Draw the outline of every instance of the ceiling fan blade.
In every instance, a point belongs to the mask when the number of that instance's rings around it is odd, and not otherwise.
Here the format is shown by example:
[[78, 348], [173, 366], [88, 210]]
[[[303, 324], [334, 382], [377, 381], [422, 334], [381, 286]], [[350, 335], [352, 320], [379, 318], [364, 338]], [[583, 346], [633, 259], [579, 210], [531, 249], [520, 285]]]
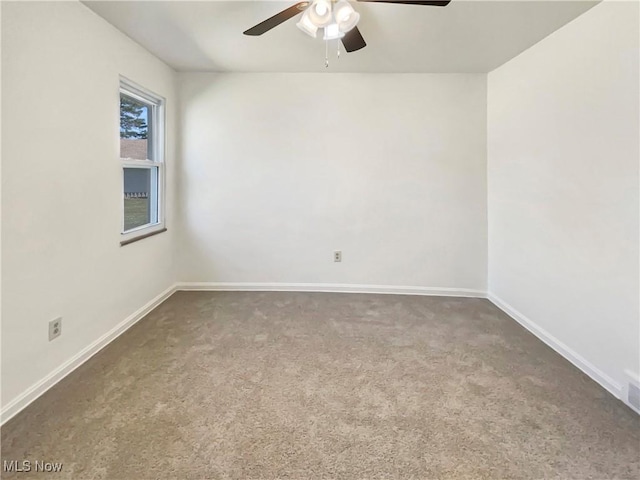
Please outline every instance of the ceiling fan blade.
[[365, 47], [366, 43], [360, 32], [356, 26], [352, 30], [348, 31], [342, 39], [342, 42], [347, 52], [353, 52], [361, 49]]
[[448, 5], [451, 0], [357, 0], [363, 2], [381, 3], [404, 4], [414, 5], [431, 6], [437, 6], [444, 7]]
[[246, 35], [253, 36], [257, 36], [261, 35], [302, 12], [311, 3], [307, 1], [302, 1], [284, 10], [243, 32]]

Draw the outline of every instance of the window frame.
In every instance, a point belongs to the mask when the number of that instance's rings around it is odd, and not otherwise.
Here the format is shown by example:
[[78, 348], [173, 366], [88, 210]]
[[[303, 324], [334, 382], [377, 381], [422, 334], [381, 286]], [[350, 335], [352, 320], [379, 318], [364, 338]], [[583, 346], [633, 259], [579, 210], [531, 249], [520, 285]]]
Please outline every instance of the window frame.
[[[165, 151], [166, 133], [165, 98], [120, 75], [118, 101], [119, 106], [121, 95], [125, 95], [150, 107], [147, 121], [150, 140], [149, 146], [152, 159], [143, 160], [120, 157], [120, 150], [118, 154], [121, 174], [120, 242], [122, 246], [166, 230], [165, 205], [166, 196]], [[149, 202], [151, 206], [157, 205], [157, 216], [151, 222], [125, 231], [125, 208], [124, 177], [126, 168], [133, 168], [148, 169], [152, 178]], [[157, 173], [157, 181], [153, 183], [154, 169]], [[120, 130], [118, 126], [118, 137], [120, 141]]]

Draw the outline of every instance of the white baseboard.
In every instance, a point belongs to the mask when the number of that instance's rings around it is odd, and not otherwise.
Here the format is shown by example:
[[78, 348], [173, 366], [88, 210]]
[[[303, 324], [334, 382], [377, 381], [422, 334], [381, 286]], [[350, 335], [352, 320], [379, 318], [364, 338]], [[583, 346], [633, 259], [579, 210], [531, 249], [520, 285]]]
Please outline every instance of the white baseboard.
[[165, 300], [176, 291], [175, 284], [164, 291], [99, 338], [50, 373], [7, 404], [0, 413], [1, 424], [5, 423], [73, 371], [122, 334]]
[[622, 386], [583, 357], [524, 315], [492, 293], [489, 293], [487, 298], [499, 308], [550, 347], [604, 388], [606, 390], [617, 398], [622, 400]]
[[342, 284], [310, 283], [247, 283], [241, 282], [237, 283], [231, 282], [183, 282], [176, 284], [176, 290], [187, 291], [279, 291], [302, 292], [337, 293], [361, 293], [407, 295], [442, 296], [480, 298], [486, 298], [486, 292], [482, 290], [459, 288], [449, 288], [429, 287], [374, 285]]
[[404, 286], [341, 284], [291, 283], [261, 283], [199, 282], [183, 282], [176, 285], [176, 290], [183, 291], [285, 291], [308, 292], [363, 293], [406, 295], [449, 296], [456, 297], [487, 298], [499, 308], [550, 347], [599, 384], [606, 390], [617, 398], [622, 400], [623, 390], [622, 386], [583, 357], [511, 306], [493, 294], [481, 290], [458, 288], [443, 288]]
[[552, 335], [496, 296], [481, 290], [458, 288], [441, 288], [406, 286], [298, 283], [240, 283], [218, 282], [182, 282], [171, 286], [109, 331], [10, 402], [0, 412], [0, 425], [5, 423], [35, 400], [127, 330], [164, 301], [176, 291], [275, 291], [343, 293], [360, 293], [462, 297], [475, 298], [487, 298], [499, 308], [612, 394], [617, 398], [623, 400], [623, 390], [622, 386]]

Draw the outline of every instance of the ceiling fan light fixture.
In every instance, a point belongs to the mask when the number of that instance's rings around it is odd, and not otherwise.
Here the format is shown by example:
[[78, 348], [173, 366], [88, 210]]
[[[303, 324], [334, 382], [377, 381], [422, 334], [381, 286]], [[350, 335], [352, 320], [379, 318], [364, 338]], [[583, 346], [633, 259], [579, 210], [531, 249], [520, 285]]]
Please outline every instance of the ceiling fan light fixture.
[[321, 16], [324, 16], [327, 12], [329, 10], [329, 6], [326, 1], [318, 1], [314, 3], [314, 8], [316, 13]]
[[339, 26], [341, 32], [347, 32], [353, 29], [357, 24], [359, 22], [360, 16], [346, 0], [340, 0], [334, 7], [334, 15], [337, 22]]
[[301, 19], [296, 25], [299, 29], [311, 37], [316, 38], [318, 27], [314, 25], [310, 18], [309, 11], [308, 8], [303, 14]]
[[305, 15], [308, 11], [310, 21], [318, 28], [323, 28], [332, 23], [333, 19], [330, 2], [327, 0], [314, 0], [313, 4], [305, 11]]
[[334, 22], [324, 27], [324, 35], [323, 40], [331, 40], [338, 39], [344, 37], [345, 33], [341, 31], [337, 23]]

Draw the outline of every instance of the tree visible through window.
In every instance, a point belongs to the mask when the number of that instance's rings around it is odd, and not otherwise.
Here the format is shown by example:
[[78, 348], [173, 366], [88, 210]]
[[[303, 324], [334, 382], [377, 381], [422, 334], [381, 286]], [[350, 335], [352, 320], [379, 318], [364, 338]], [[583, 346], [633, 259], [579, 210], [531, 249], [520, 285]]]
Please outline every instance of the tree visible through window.
[[147, 120], [148, 116], [146, 110], [147, 107], [133, 99], [121, 94], [120, 99], [120, 134], [121, 138], [134, 139], [147, 139], [148, 135]]

